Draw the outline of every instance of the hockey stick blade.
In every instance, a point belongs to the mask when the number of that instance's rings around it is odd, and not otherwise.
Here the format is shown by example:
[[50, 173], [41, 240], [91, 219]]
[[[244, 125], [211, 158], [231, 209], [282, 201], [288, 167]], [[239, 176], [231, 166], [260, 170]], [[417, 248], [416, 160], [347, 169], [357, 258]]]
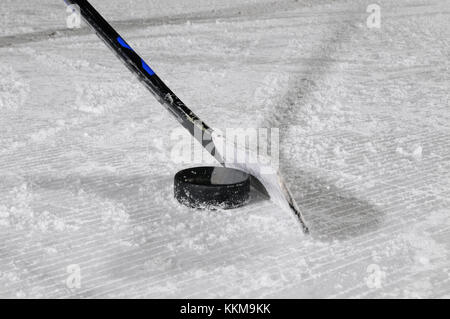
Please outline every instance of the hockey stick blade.
[[[212, 139], [216, 148], [216, 151], [222, 159], [222, 165], [226, 167], [238, 169], [247, 172], [258, 180], [263, 186], [265, 191], [270, 198], [272, 202], [285, 211], [292, 213], [300, 224], [304, 233], [309, 235], [309, 229], [301, 211], [286, 183], [279, 171], [269, 164], [263, 164], [271, 162], [267, 160], [263, 162], [237, 161], [234, 159], [239, 158], [256, 158], [258, 157], [254, 154], [249, 155], [252, 151], [247, 148], [244, 148], [234, 143], [231, 145], [229, 141], [224, 137], [216, 132], [213, 132]], [[231, 157], [233, 160], [228, 160], [225, 151], [231, 149], [235, 150]]]

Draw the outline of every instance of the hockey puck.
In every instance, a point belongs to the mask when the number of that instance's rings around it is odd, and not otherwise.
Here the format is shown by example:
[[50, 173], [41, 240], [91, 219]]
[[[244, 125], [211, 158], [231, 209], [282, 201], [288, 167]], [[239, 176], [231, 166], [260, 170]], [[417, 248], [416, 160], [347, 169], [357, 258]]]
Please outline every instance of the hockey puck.
[[220, 167], [198, 167], [182, 170], [176, 174], [174, 180], [174, 194], [176, 199], [182, 204], [191, 208], [206, 209], [231, 209], [243, 206], [248, 201], [250, 193], [250, 175], [244, 172], [238, 170]]

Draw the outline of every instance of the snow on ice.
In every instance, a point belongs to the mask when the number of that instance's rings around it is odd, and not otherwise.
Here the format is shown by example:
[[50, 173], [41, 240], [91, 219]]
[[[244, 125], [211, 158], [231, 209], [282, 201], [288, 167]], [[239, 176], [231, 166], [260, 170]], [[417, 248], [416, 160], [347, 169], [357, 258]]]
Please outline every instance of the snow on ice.
[[[304, 237], [290, 217], [255, 191], [248, 206], [232, 211], [195, 211], [179, 205], [173, 197], [173, 175], [187, 165], [172, 162], [170, 154], [176, 142], [169, 137], [178, 124], [85, 25], [79, 30], [66, 30], [64, 3], [42, 0], [31, 5], [24, 0], [0, 1], [0, 213], [0, 297], [40, 297], [368, 297], [403, 298], [448, 297], [450, 293], [450, 146], [449, 70], [448, 43], [450, 36], [449, 2], [445, 0], [426, 2], [416, 0], [380, 1], [382, 20], [381, 29], [366, 28], [366, 1], [294, 1], [240, 0], [92, 1], [182, 100], [213, 127], [275, 127], [280, 129], [280, 167], [311, 228], [311, 234]], [[66, 284], [69, 265], [78, 265], [82, 275], [80, 288], [69, 289]]]

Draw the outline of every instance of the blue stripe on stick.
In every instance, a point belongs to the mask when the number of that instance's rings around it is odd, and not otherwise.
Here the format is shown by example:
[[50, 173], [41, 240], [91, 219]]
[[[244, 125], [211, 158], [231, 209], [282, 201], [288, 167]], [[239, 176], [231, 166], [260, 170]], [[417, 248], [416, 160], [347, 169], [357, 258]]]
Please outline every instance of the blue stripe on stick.
[[[145, 71], [150, 75], [154, 75], [155, 73], [148, 65], [143, 59], [142, 61], [142, 66]], [[123, 47], [128, 49], [134, 51], [120, 36], [117, 39], [118, 43]]]
[[154, 75], [155, 73], [147, 64], [143, 59], [142, 61], [142, 66], [146, 72], [150, 75]]
[[118, 37], [117, 40], [122, 47], [129, 49], [133, 51], [133, 49], [120, 37]]

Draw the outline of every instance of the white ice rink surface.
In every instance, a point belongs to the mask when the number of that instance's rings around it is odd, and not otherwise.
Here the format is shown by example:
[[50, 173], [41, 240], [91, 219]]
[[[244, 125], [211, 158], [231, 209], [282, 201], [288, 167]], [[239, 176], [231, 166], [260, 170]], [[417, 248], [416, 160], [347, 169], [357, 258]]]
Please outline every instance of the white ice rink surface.
[[[311, 235], [303, 236], [293, 218], [254, 192], [248, 207], [224, 212], [200, 212], [181, 207], [173, 198], [172, 175], [185, 166], [171, 162], [170, 151], [176, 143], [169, 135], [178, 125], [91, 31], [86, 26], [74, 31], [65, 29], [65, 4], [58, 0], [29, 1], [21, 0], [1, 0], [0, 13], [0, 297], [92, 297], [220, 297], [405, 298], [450, 298], [450, 2], [446, 0], [381, 1], [381, 29], [369, 29], [366, 24], [368, 1], [261, 1], [163, 0], [91, 1], [144, 58], [181, 99], [212, 127], [279, 127], [281, 135], [281, 168], [311, 228]], [[79, 265], [81, 282], [78, 288], [71, 285], [70, 265]]]

